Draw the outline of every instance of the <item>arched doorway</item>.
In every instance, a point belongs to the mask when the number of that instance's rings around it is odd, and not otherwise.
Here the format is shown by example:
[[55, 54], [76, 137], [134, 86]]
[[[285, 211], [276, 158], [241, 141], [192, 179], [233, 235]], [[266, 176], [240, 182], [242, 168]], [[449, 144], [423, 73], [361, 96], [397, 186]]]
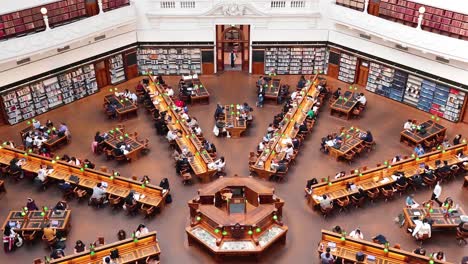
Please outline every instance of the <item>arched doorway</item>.
[[249, 51], [250, 25], [216, 25], [216, 32], [217, 70], [218, 72], [225, 71], [244, 71], [248, 72], [249, 68]]

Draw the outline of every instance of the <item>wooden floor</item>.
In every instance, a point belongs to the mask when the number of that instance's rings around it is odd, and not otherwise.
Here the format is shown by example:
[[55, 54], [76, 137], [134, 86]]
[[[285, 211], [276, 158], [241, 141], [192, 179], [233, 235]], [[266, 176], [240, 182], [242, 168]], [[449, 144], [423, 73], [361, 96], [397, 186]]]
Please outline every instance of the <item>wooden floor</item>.
[[[276, 188], [276, 194], [285, 200], [284, 221], [289, 228], [286, 245], [276, 247], [266, 253], [261, 262], [268, 263], [318, 263], [316, 247], [320, 239], [320, 228], [329, 229], [335, 225], [340, 225], [348, 231], [359, 226], [368, 240], [379, 233], [385, 235], [391, 244], [400, 243], [403, 249], [412, 250], [417, 247], [417, 243], [393, 221], [404, 207], [404, 197], [398, 197], [393, 201], [368, 204], [363, 208], [335, 215], [326, 220], [306, 206], [303, 190], [307, 179], [326, 177], [342, 170], [348, 171], [359, 166], [372, 166], [397, 154], [407, 155], [411, 153], [411, 148], [399, 143], [399, 134], [406, 119], [424, 120], [430, 118], [428, 114], [413, 108], [367, 92], [368, 108], [360, 119], [347, 121], [330, 115], [328, 104], [324, 107], [312, 134], [305, 143], [297, 159], [297, 164], [290, 169], [285, 182], [281, 183], [264, 182]], [[149, 138], [151, 150], [149, 155], [129, 164], [119, 165], [112, 161], [106, 161], [103, 156], [94, 156], [91, 151], [91, 142], [96, 131], [104, 131], [116, 126], [119, 122], [107, 120], [102, 111], [103, 97], [109, 93], [109, 86], [97, 94], [37, 117], [43, 122], [47, 119], [66, 122], [73, 135], [72, 143], [59, 150], [58, 155], [66, 154], [92, 160], [99, 166], [103, 165], [118, 170], [125, 176], [140, 176], [147, 174], [155, 184], [165, 177], [170, 179], [173, 202], [152, 220], [143, 220], [142, 216], [128, 217], [122, 212], [111, 212], [110, 208], [96, 209], [72, 200], [72, 230], [68, 237], [66, 254], [72, 254], [75, 240], [79, 239], [88, 244], [100, 236], [104, 236], [107, 243], [115, 242], [118, 229], [125, 229], [129, 235], [140, 223], [144, 223], [152, 230], [157, 230], [162, 253], [161, 263], [214, 263], [214, 259], [206, 251], [196, 247], [189, 247], [184, 229], [188, 222], [189, 209], [186, 202], [195, 196], [202, 184], [198, 183], [191, 186], [184, 186], [175, 171], [166, 139], [156, 135], [150, 117], [140, 108], [138, 117], [124, 122], [129, 131], [138, 131], [140, 138]], [[219, 153], [227, 159], [227, 175], [248, 175], [248, 154], [256, 148], [273, 116], [280, 111], [280, 105], [266, 104], [264, 108], [255, 108], [253, 127], [240, 139], [215, 138], [211, 132], [214, 124], [213, 115], [217, 103], [226, 104], [247, 102], [255, 106], [256, 93], [254, 84], [258, 77], [240, 72], [230, 72], [215, 76], [202, 76], [202, 81], [212, 95], [210, 105], [189, 106], [190, 115], [197, 117], [206, 137], [215, 143]], [[337, 131], [341, 126], [349, 127], [354, 125], [371, 130], [377, 143], [376, 150], [351, 165], [337, 162], [319, 151], [319, 140], [329, 133]], [[0, 221], [4, 221], [10, 209], [18, 209], [26, 203], [27, 196], [34, 198], [39, 206], [55, 204], [61, 196], [57, 188], [52, 186], [47, 192], [40, 192], [28, 182], [15, 183], [7, 181], [8, 194], [0, 196]], [[446, 253], [449, 261], [458, 263], [468, 247], [458, 247], [453, 233], [433, 233], [433, 238], [424, 245], [431, 252], [441, 249]], [[0, 263], [32, 263], [33, 259], [48, 254], [41, 241], [33, 245], [27, 245], [10, 255], [0, 254]], [[468, 211], [468, 192], [462, 188], [463, 181], [461, 177], [452, 182], [442, 185], [442, 198], [449, 196]], [[18, 125], [0, 127], [0, 138], [20, 141], [19, 131], [26, 126], [24, 122]], [[441, 119], [442, 124], [448, 126], [448, 134], [451, 140], [456, 132], [468, 137], [468, 124], [454, 124]], [[430, 197], [430, 189], [416, 192], [415, 199], [420, 202]], [[283, 81], [295, 87], [299, 76], [281, 76]], [[134, 88], [138, 80], [134, 80], [118, 85], [119, 89]], [[223, 261], [229, 263], [254, 263], [254, 260], [243, 258]], [[179, 77], [168, 77], [167, 82], [176, 86]], [[348, 85], [329, 80], [330, 85], [344, 87]]]

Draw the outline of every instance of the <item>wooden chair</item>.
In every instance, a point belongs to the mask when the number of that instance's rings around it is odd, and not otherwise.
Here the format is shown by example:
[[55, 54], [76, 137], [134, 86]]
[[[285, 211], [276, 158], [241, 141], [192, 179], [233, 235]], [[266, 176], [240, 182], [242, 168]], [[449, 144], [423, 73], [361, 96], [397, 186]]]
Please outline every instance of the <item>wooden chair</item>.
[[121, 204], [123, 200], [123, 198], [119, 196], [115, 196], [111, 194], [110, 193], [108, 197], [109, 201], [109, 205], [111, 206], [112, 210], [116, 210], [121, 208]]
[[104, 199], [103, 198], [99, 199], [95, 198], [91, 198], [88, 203], [89, 206], [93, 206], [94, 207], [99, 208], [103, 207], [104, 203]]
[[348, 164], [351, 164], [355, 157], [356, 153], [352, 151], [348, 151], [350, 152], [346, 153], [342, 156], [344, 160], [348, 162]]
[[375, 148], [376, 144], [376, 142], [374, 141], [370, 142], [366, 142], [364, 141], [365, 146], [368, 152], [369, 152]]
[[257, 154], [256, 156], [255, 152], [250, 152], [249, 157], [249, 166], [251, 166], [255, 164], [257, 160]]
[[0, 166], [0, 177], [5, 178], [7, 178], [9, 175], [9, 166]]
[[448, 181], [453, 175], [451, 171], [446, 171], [444, 172], [436, 172], [436, 177], [442, 182]]
[[326, 218], [332, 214], [334, 208], [333, 206], [329, 208], [325, 209], [324, 209], [320, 206], [319, 205], [320, 209], [320, 210], [322, 214], [324, 217], [325, 218]]
[[114, 159], [119, 162], [124, 162], [128, 161], [127, 157], [123, 154], [122, 155], [114, 156]]
[[125, 205], [125, 210], [127, 215], [135, 215], [135, 214], [138, 210], [138, 203], [134, 203], [136, 204], [129, 205]]
[[143, 214], [145, 218], [149, 218], [155, 215], [156, 211], [154, 206], [153, 206], [142, 204], [139, 210], [141, 211], [139, 212]]
[[49, 240], [43, 235], [42, 238], [43, 241], [49, 249], [52, 249], [56, 243], [57, 242], [57, 238], [55, 236], [53, 239]]
[[288, 166], [284, 172], [277, 172], [272, 176], [272, 180], [275, 180], [277, 182], [282, 182], [284, 180], [289, 169], [289, 168]]
[[105, 166], [101, 166], [99, 170], [102, 172], [108, 173], [106, 172], [108, 172], [108, 168]]
[[429, 189], [431, 189], [435, 186], [437, 182], [437, 178], [435, 177], [432, 179], [425, 177], [423, 177], [423, 181]]
[[396, 183], [395, 186], [398, 191], [400, 195], [401, 196], [403, 192], [405, 192], [407, 189], [409, 185], [407, 181], [404, 185], [400, 185]]
[[37, 258], [33, 260], [33, 264], [43, 264], [46, 262], [42, 262], [44, 261], [40, 258]]
[[394, 190], [392, 186], [390, 190], [385, 189], [385, 187], [383, 187], [382, 189], [381, 187], [381, 192], [384, 198], [385, 198], [385, 202], [386, 202], [394, 197], [395, 192], [395, 188]]
[[372, 203], [379, 198], [380, 194], [380, 192], [378, 188], [374, 188], [376, 189], [372, 189], [367, 191], [367, 195]]
[[143, 148], [141, 152], [143, 154], [148, 154], [150, 150], [149, 145], [149, 139], [145, 139], [142, 143], [143, 144]]
[[26, 243], [32, 243], [37, 237], [38, 232], [36, 231], [23, 231], [22, 230], [21, 235]]
[[346, 196], [342, 198], [338, 198], [336, 201], [336, 203], [340, 208], [340, 212], [344, 211], [345, 210], [346, 210], [350, 203], [350, 200], [348, 196]]
[[363, 205], [365, 201], [365, 197], [362, 197], [358, 199], [352, 196], [351, 197], [351, 201], [352, 205], [356, 207], [357, 208], [361, 208]]
[[463, 242], [466, 245], [468, 243], [466, 239], [468, 238], [468, 232], [464, 232], [462, 231], [458, 228], [457, 229], [456, 239], [457, 239], [459, 245], [461, 246]]
[[110, 149], [105, 149], [104, 152], [106, 156], [107, 161], [108, 160], [110, 160], [114, 159], [113, 150], [114, 149], [108, 148]]
[[68, 200], [74, 197], [75, 194], [73, 189], [72, 188], [68, 188], [70, 189], [64, 190], [62, 196], [63, 194], [63, 199], [66, 200]]
[[9, 177], [13, 178], [16, 182], [20, 181], [21, 179], [22, 172], [20, 171], [11, 171], [9, 168], [8, 173]]
[[73, 191], [75, 195], [76, 199], [77, 197], [78, 202], [82, 201], [86, 196], [87, 195], [87, 191], [83, 189], [78, 188], [80, 187], [75, 187]]

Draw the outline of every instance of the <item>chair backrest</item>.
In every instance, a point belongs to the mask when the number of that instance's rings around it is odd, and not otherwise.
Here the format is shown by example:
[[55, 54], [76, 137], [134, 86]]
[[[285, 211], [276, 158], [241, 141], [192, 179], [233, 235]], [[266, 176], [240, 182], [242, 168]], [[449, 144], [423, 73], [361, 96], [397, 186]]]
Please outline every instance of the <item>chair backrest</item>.
[[104, 172], [108, 172], [108, 168], [105, 166], [101, 166], [100, 169], [100, 171]]
[[132, 180], [138, 181], [137, 180], [137, 176], [133, 175], [132, 174], [132, 178], [131, 176]]

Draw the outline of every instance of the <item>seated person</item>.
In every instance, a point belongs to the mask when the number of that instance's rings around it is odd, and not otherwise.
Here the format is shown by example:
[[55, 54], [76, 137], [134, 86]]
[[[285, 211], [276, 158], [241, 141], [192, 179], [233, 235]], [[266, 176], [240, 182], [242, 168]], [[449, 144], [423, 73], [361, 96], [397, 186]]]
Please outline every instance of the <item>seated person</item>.
[[98, 144], [103, 142], [105, 140], [104, 136], [101, 135], [99, 131], [97, 131], [94, 138], [94, 141], [98, 143]]
[[178, 131], [176, 130], [169, 130], [166, 137], [169, 142], [176, 140], [178, 137]]
[[285, 160], [280, 160], [278, 163], [278, 168], [277, 166], [276, 172], [286, 172], [287, 170], [287, 164]]
[[196, 135], [198, 136], [202, 135], [202, 130], [198, 124], [194, 125], [193, 129]]
[[49, 170], [47, 169], [47, 165], [42, 165], [44, 164], [40, 165], [40, 169], [38, 170], [37, 175], [34, 179], [34, 182], [37, 183], [41, 184], [44, 183], [47, 178], [48, 174], [49, 174]]
[[90, 198], [90, 200], [92, 199], [101, 200], [101, 201], [105, 199], [106, 195], [106, 190], [102, 187], [102, 183], [98, 183], [94, 188], [93, 186], [92, 194]]
[[426, 252], [426, 250], [424, 248], [420, 247], [417, 248], [412, 252], [419, 255], [425, 256]]
[[435, 177], [433, 170], [430, 169], [428, 165], [425, 165], [423, 174], [422, 175], [423, 178], [426, 178], [431, 181], [435, 179], [436, 179], [436, 175]]
[[65, 257], [65, 255], [64, 250], [60, 248], [57, 248], [53, 250], [50, 256], [53, 259], [59, 259]]
[[261, 141], [257, 147], [257, 150], [258, 152], [262, 152], [265, 148], [265, 146], [268, 142], [268, 140], [265, 141], [264, 139], [262, 142]]
[[51, 227], [50, 223], [48, 223], [47, 222], [46, 227], [43, 228], [43, 235], [49, 242], [54, 240], [56, 237], [56, 229]]
[[404, 129], [409, 131], [413, 131], [414, 130], [416, 126], [415, 125], [411, 119], [408, 119], [405, 123], [404, 125]]
[[290, 143], [289, 142], [283, 150], [285, 153], [286, 154], [285, 157], [289, 161], [294, 153], [294, 149], [292, 144]]
[[225, 164], [225, 159], [223, 156], [221, 157], [213, 163], [215, 163], [215, 168], [216, 168], [218, 172], [222, 172], [224, 170], [226, 163]]
[[349, 235], [350, 237], [355, 239], [359, 239], [363, 240], [364, 238], [363, 234], [359, 228], [354, 229], [356, 230], [351, 231], [351, 233]]
[[436, 169], [436, 173], [437, 172], [445, 173], [450, 171], [451, 169], [449, 165], [448, 166], [448, 162], [449, 161], [445, 160], [443, 161], [443, 165], [440, 167]]
[[94, 164], [90, 161], [87, 159], [85, 159], [83, 163], [84, 163], [85, 167], [86, 167], [90, 169], [94, 169], [95, 168], [95, 164]]
[[117, 116], [117, 112], [116, 107], [114, 104], [110, 103], [106, 105], [106, 112], [108, 112], [109, 113], [111, 118], [115, 118]]
[[423, 186], [423, 179], [421, 175], [417, 174], [412, 177], [411, 178], [413, 182], [413, 184], [416, 188], [417, 187]]
[[422, 221], [418, 220], [414, 220], [414, 221], [416, 225], [414, 229], [413, 231], [412, 229], [412, 236], [419, 240], [419, 239], [426, 238], [430, 238], [431, 236], [431, 226], [426, 218], [425, 217]]
[[397, 155], [392, 159], [391, 163], [393, 164], [398, 162], [401, 161], [401, 156], [399, 155]]
[[335, 100], [339, 98], [341, 95], [341, 88], [337, 88], [337, 89], [332, 95], [333, 99], [335, 99]]
[[416, 208], [420, 205], [414, 200], [414, 194], [410, 194], [409, 197], [408, 195], [405, 201], [406, 207], [411, 208]]
[[425, 154], [425, 151], [423, 147], [419, 144], [415, 147], [414, 151], [417, 156], [421, 156]]
[[407, 180], [404, 174], [404, 172], [400, 172], [402, 173], [395, 173], [397, 178], [395, 182], [395, 184], [401, 186], [405, 186], [407, 184]]
[[69, 162], [68, 163], [73, 165], [80, 166], [81, 164], [80, 160], [75, 158], [76, 157], [71, 157]]
[[358, 192], [351, 195], [352, 198], [356, 200], [358, 200], [362, 198], [367, 196], [365, 191], [361, 188], [358, 188]]
[[362, 93], [360, 93], [357, 98], [358, 104], [360, 106], [365, 106], [367, 101], [367, 100], [364, 94]]
[[315, 113], [313, 109], [311, 109], [307, 112], [307, 116], [306, 118], [310, 120], [315, 118]]
[[345, 176], [346, 172], [345, 174], [345, 171], [340, 171], [342, 172], [338, 172], [335, 176], [335, 179], [341, 178]]
[[308, 128], [306, 122], [304, 121], [299, 127], [299, 133], [306, 133], [308, 132]]
[[19, 178], [22, 179], [24, 176], [24, 172], [22, 168], [22, 166], [25, 161], [25, 159], [22, 159], [14, 158], [10, 160], [10, 164], [9, 168], [10, 172], [14, 174], [18, 173], [20, 174]]
[[445, 263], [446, 259], [445, 254], [441, 251], [440, 251], [433, 253], [432, 257], [433, 256], [435, 260], [444, 261]]
[[303, 74], [300, 78], [299, 82], [298, 80], [297, 88], [301, 89], [305, 87], [307, 82]]
[[373, 142], [373, 137], [370, 131], [369, 130], [363, 135], [361, 135], [360, 139], [364, 141], [365, 142], [369, 143]]
[[323, 194], [322, 199], [320, 202], [320, 207], [324, 210], [326, 210], [333, 207], [333, 203], [332, 199], [331, 199], [325, 194]]
[[168, 86], [165, 90], [166, 94], [170, 97], [174, 96], [174, 89], [173, 91], [172, 87]]
[[382, 234], [378, 234], [378, 235], [372, 238], [372, 240], [373, 242], [378, 244], [385, 245], [387, 243], [389, 243], [385, 236], [381, 235]]
[[61, 201], [57, 202], [57, 203], [53, 209], [54, 211], [57, 210], [66, 210], [68, 207], [67, 203], [64, 201]]

